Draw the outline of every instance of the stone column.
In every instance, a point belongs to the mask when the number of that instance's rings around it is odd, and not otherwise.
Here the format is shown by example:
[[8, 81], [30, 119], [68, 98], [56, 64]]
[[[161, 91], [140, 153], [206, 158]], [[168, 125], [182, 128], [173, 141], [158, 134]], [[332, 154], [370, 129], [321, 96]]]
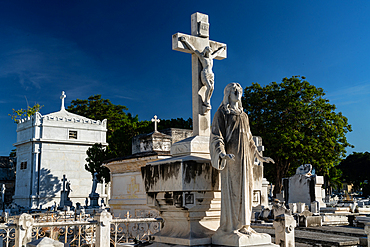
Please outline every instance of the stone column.
[[366, 223], [364, 228], [365, 232], [367, 235], [367, 246], [370, 246], [370, 223]]
[[112, 219], [112, 215], [108, 212], [105, 210], [95, 215], [94, 218], [98, 223], [96, 230], [96, 239], [95, 246], [98, 247], [110, 247], [110, 226]]
[[298, 213], [297, 212], [297, 204], [295, 203], [289, 203], [289, 209], [290, 209], [292, 214]]
[[295, 247], [294, 229], [296, 226], [296, 222], [293, 216], [284, 214], [276, 217], [273, 223], [273, 225], [275, 229], [275, 243], [280, 245], [282, 247]]
[[26, 244], [32, 240], [32, 229], [34, 222], [34, 220], [31, 215], [25, 213], [16, 218], [15, 221], [15, 226], [16, 224], [15, 231], [15, 247], [19, 247], [26, 246]]
[[302, 213], [305, 209], [305, 203], [298, 202], [297, 205], [297, 213]]

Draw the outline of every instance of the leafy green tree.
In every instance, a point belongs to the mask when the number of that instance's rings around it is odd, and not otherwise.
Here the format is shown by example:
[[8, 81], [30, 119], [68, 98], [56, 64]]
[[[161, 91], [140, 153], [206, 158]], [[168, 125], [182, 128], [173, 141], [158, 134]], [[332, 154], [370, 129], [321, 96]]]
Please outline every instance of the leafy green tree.
[[328, 168], [329, 169], [324, 175], [324, 179], [325, 189], [326, 195], [331, 195], [333, 189], [335, 190], [340, 189], [343, 187], [342, 178], [343, 172], [340, 170], [338, 165]]
[[343, 116], [341, 112], [336, 113], [336, 107], [324, 98], [325, 94], [323, 88], [317, 88], [304, 79], [306, 77], [294, 76], [290, 78], [284, 78], [281, 83], [273, 82], [263, 87], [259, 83], [254, 83], [250, 86], [244, 89], [243, 106], [249, 117], [252, 133], [262, 137], [265, 148], [264, 156], [269, 156], [275, 160], [275, 165], [266, 165], [267, 170], [269, 167], [274, 170], [264, 173], [271, 176], [274, 173], [275, 181], [275, 187], [274, 194], [280, 193], [282, 186], [282, 178], [293, 175], [298, 166], [308, 163], [313, 165], [316, 169], [316, 173], [320, 175], [325, 175], [338, 163], [345, 157], [346, 147], [354, 147], [346, 141], [346, 133], [351, 131], [351, 127], [348, 123], [347, 118]]
[[94, 95], [86, 99], [77, 99], [72, 101], [70, 106], [67, 107], [67, 110], [73, 113], [96, 120], [102, 120], [107, 119], [107, 137], [108, 147], [104, 147], [100, 144], [94, 144], [87, 152], [88, 157], [85, 161], [89, 162], [84, 166], [86, 170], [90, 171], [92, 176], [96, 171], [99, 182], [102, 182], [102, 178], [104, 177], [106, 182], [110, 180], [109, 171], [106, 167], [102, 167], [103, 161], [110, 159], [110, 158], [124, 156], [130, 153], [131, 151], [131, 139], [135, 134], [136, 126], [138, 122], [138, 116], [133, 117], [130, 113], [125, 113], [128, 109], [126, 106], [113, 104], [109, 99], [102, 99], [101, 95]]
[[93, 146], [88, 149], [86, 153], [87, 153], [88, 157], [86, 158], [87, 164], [85, 164], [85, 169], [91, 173], [92, 174], [97, 173], [97, 178], [100, 183], [102, 183], [104, 178], [105, 182], [109, 182], [110, 180], [110, 173], [108, 168], [102, 166], [104, 160], [105, 161], [109, 157], [108, 153], [105, 147], [100, 143], [95, 143]]
[[44, 107], [39, 104], [36, 104], [32, 107], [28, 106], [27, 109], [22, 109], [22, 108], [18, 110], [12, 109], [13, 112], [10, 114], [8, 114], [15, 123], [16, 123], [23, 118], [29, 117], [33, 115], [37, 112], [39, 112], [42, 107]]
[[72, 101], [70, 106], [66, 107], [68, 111], [82, 116], [96, 120], [101, 120], [107, 119], [107, 143], [111, 139], [114, 134], [114, 132], [121, 128], [124, 124], [130, 124], [134, 123], [138, 121], [138, 116], [133, 117], [130, 113], [125, 113], [128, 109], [126, 106], [113, 104], [109, 99], [102, 99], [101, 95], [97, 94], [89, 97], [89, 98], [84, 100], [78, 99]]
[[[138, 116], [133, 117], [130, 113], [126, 113], [128, 107], [113, 104], [109, 99], [102, 99], [100, 95], [94, 95], [85, 100], [78, 99], [72, 101], [70, 106], [67, 107], [67, 110], [73, 113], [96, 120], [100, 120], [107, 119], [107, 141], [109, 145], [105, 148], [100, 144], [96, 144], [87, 151], [88, 158], [85, 160], [88, 162], [84, 167], [93, 174], [97, 171], [99, 181], [101, 182], [104, 176], [105, 181], [109, 181], [109, 174], [108, 169], [102, 166], [103, 161], [113, 158], [126, 156], [131, 154], [132, 150], [132, 138], [137, 135], [145, 133], [149, 133], [153, 131], [153, 123], [150, 121], [138, 121]], [[158, 125], [158, 129], [173, 128], [192, 128], [192, 123], [191, 119], [185, 120], [181, 118], [166, 120], [161, 120]]]
[[362, 188], [366, 185], [366, 181], [369, 182], [370, 180], [370, 153], [368, 152], [360, 153], [362, 152], [354, 152], [346, 157], [339, 165], [339, 167], [343, 173], [343, 177], [347, 183], [353, 183], [355, 191]]

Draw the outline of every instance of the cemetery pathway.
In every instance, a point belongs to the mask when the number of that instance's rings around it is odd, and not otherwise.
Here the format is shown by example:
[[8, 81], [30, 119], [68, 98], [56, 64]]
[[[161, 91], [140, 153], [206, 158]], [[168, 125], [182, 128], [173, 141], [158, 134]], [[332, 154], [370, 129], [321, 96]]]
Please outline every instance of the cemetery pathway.
[[[301, 228], [297, 227], [295, 230], [295, 235], [296, 247], [304, 247], [321, 245], [322, 246], [355, 246], [360, 244], [360, 238], [366, 238], [366, 234], [364, 233], [364, 229], [360, 228], [348, 227], [324, 226], [322, 227], [317, 227]], [[270, 234], [273, 239], [275, 235], [275, 231], [273, 227], [264, 227], [252, 226], [257, 232], [261, 232]]]

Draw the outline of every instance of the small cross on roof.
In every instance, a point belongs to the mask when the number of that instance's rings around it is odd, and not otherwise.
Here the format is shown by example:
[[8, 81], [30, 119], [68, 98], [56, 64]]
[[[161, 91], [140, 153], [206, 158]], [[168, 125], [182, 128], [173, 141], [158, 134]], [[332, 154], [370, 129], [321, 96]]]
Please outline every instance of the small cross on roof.
[[159, 120], [155, 114], [154, 118], [151, 119], [152, 122], [154, 122], [154, 127], [155, 125], [154, 132], [158, 132], [157, 129], [157, 123], [161, 122], [160, 121], [160, 118]]
[[62, 96], [61, 94], [60, 98], [62, 101], [61, 106], [61, 110], [65, 110], [64, 101], [64, 100], [66, 97], [66, 95], [64, 91], [62, 91]]

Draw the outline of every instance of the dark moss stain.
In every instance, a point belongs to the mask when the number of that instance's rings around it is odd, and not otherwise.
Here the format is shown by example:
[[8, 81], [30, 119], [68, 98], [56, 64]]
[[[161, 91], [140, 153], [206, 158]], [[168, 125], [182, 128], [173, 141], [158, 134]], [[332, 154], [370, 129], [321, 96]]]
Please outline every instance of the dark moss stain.
[[212, 188], [215, 188], [215, 186], [218, 186], [219, 180], [219, 172], [217, 169], [213, 168], [209, 162], [205, 163], [198, 163], [195, 161], [187, 161], [185, 162], [184, 163], [184, 171], [183, 169], [184, 181], [186, 183], [194, 183], [197, 177], [202, 176], [204, 177], [206, 181], [210, 181], [212, 184]]
[[185, 161], [184, 164], [184, 171], [183, 169], [184, 181], [186, 183], [191, 183], [192, 179], [193, 180], [198, 176], [200, 176], [203, 172], [204, 171], [206, 175], [209, 174], [209, 169], [210, 171], [209, 164], [207, 167], [207, 163], [198, 163], [194, 161]]
[[158, 166], [154, 166], [148, 165], [146, 166], [141, 168], [142, 179], [143, 179], [145, 187], [146, 192], [148, 192], [151, 187], [155, 184], [156, 184], [159, 178], [159, 171]]
[[141, 168], [142, 178], [144, 182], [146, 192], [147, 191], [148, 191], [155, 186], [159, 179], [166, 180], [173, 178], [178, 178], [181, 166], [181, 162], [174, 162], [174, 163], [155, 165], [145, 165], [147, 166]]
[[172, 178], [175, 177], [176, 179], [178, 178], [181, 167], [181, 162], [174, 162], [172, 163], [164, 164], [160, 164], [159, 166], [161, 179], [163, 180], [167, 180]]
[[219, 186], [220, 181], [219, 181], [220, 179], [219, 174], [219, 170], [218, 170], [215, 168], [211, 166], [212, 178], [211, 182], [212, 184], [212, 188], [215, 189], [213, 188], [218, 188]]
[[262, 178], [263, 174], [263, 166], [259, 165], [254, 165], [253, 168], [253, 175], [254, 179], [258, 179]]

